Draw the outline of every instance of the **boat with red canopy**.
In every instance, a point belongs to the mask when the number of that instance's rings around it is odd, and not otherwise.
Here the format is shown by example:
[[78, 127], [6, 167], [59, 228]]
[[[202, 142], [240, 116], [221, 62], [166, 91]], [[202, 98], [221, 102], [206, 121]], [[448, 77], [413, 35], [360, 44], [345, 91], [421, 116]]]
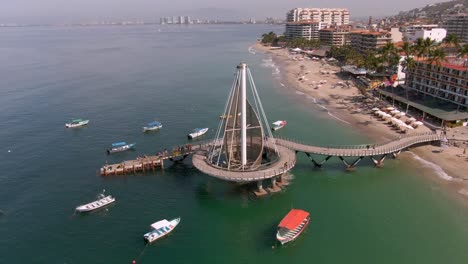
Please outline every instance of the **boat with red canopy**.
[[309, 213], [303, 210], [297, 209], [291, 209], [288, 214], [284, 217], [280, 223], [279, 223], [276, 237], [278, 241], [284, 244], [294, 240], [305, 230], [310, 221], [310, 217]]

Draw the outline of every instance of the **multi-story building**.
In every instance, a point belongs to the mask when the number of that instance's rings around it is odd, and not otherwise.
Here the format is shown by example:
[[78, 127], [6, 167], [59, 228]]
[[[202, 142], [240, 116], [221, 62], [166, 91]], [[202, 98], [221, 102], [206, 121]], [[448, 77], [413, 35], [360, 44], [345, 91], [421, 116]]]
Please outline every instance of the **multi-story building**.
[[286, 39], [301, 38], [305, 38], [309, 40], [318, 40], [319, 38], [319, 31], [321, 27], [321, 23], [320, 22], [312, 21], [303, 21], [299, 22], [290, 22], [286, 24], [286, 30], [285, 35]]
[[328, 25], [342, 25], [349, 24], [349, 12], [347, 9], [335, 8], [297, 8], [290, 10], [287, 14], [287, 22], [297, 22], [301, 21], [308, 20], [316, 21], [324, 23]]
[[421, 30], [430, 30], [434, 28], [438, 28], [440, 27], [436, 24], [414, 24], [416, 25], [412, 25], [405, 27], [403, 27], [400, 29], [403, 34], [412, 34], [416, 31]]
[[319, 30], [319, 38], [321, 45], [328, 46], [341, 46], [350, 44], [349, 33], [349, 27], [345, 26], [340, 26], [342, 27], [332, 27]]
[[420, 29], [416, 30], [411, 33], [405, 32], [404, 34], [404, 38], [409, 42], [415, 42], [419, 38], [425, 39], [428, 38], [436, 42], [442, 42], [444, 38], [445, 38], [447, 34], [447, 30], [446, 30], [442, 28], [434, 28], [430, 29]]
[[350, 45], [354, 48], [360, 52], [375, 51], [380, 48], [384, 46], [388, 43], [392, 43], [392, 38], [390, 33], [386, 31], [377, 32], [377, 31], [360, 30], [350, 31]]
[[466, 14], [460, 14], [447, 17], [445, 19], [443, 26], [447, 31], [447, 34], [454, 34], [459, 38], [460, 42], [464, 43], [468, 43], [468, 13], [464, 13]]
[[319, 40], [319, 30], [331, 26], [340, 26], [349, 24], [349, 12], [347, 9], [315, 8], [296, 8], [288, 11], [286, 18], [286, 30], [285, 35], [288, 39], [304, 37], [308, 39], [312, 39]]
[[409, 68], [406, 74], [406, 84], [409, 89], [453, 103], [467, 109], [468, 105], [468, 66], [465, 60], [454, 58], [449, 58], [444, 62], [439, 65], [435, 63], [429, 63], [421, 60], [417, 61], [415, 67]]

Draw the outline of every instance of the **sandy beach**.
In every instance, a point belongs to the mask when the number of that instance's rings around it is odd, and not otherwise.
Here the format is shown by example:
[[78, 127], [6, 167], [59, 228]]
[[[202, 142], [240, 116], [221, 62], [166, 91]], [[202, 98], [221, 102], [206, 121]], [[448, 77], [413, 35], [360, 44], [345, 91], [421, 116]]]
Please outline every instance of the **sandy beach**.
[[[252, 47], [257, 51], [267, 54], [280, 68], [282, 81], [287, 87], [302, 92], [315, 98], [321, 102], [335, 118], [349, 125], [351, 129], [356, 129], [366, 134], [377, 143], [393, 139], [401, 135], [400, 131], [393, 129], [390, 125], [374, 116], [371, 109], [377, 106], [390, 105], [375, 98], [365, 99], [359, 89], [345, 76], [340, 73], [340, 67], [323, 60], [299, 59], [300, 55], [290, 55], [287, 49], [271, 49], [258, 43]], [[462, 197], [464, 203], [468, 205], [468, 151], [464, 150], [468, 147], [462, 143], [468, 141], [468, 127], [461, 127], [447, 131], [447, 138], [452, 140], [459, 139], [458, 144], [453, 144], [445, 148], [429, 145], [412, 148], [410, 152], [403, 152], [400, 158], [409, 162], [418, 162], [435, 172], [434, 177], [430, 178], [449, 188], [455, 196]], [[414, 132], [427, 132], [431, 131], [428, 127], [420, 126]], [[404, 116], [400, 119], [404, 121], [409, 117]]]

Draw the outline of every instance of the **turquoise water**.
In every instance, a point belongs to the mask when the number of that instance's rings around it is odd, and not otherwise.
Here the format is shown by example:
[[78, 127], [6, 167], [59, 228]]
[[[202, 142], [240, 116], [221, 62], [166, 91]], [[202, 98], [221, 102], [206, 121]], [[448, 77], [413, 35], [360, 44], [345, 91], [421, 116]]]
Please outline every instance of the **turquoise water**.
[[[340, 160], [330, 160], [322, 170], [315, 169], [305, 155], [298, 153], [299, 161], [292, 173], [295, 180], [284, 192], [260, 199], [254, 198], [246, 188], [219, 181], [197, 172], [188, 160], [154, 173], [102, 178], [96, 172], [104, 162], [113, 163], [187, 143], [186, 134], [193, 128], [203, 126], [212, 128], [205, 138], [213, 137], [238, 63], [245, 60], [250, 66], [270, 122], [280, 119], [288, 120], [288, 125], [277, 133], [282, 136], [300, 138], [309, 143], [332, 144], [368, 143], [369, 139], [329, 116], [309, 98], [282, 87], [275, 68], [264, 55], [248, 53], [248, 48], [261, 33], [283, 29], [270, 26], [217, 25], [182, 27], [76, 27], [54, 28], [4, 28], [0, 35], [0, 94], [0, 211], [0, 263], [130, 263], [134, 258], [139, 263], [252, 263], [297, 263], [307, 261], [321, 263], [464, 263], [468, 256], [465, 246], [468, 242], [468, 214], [464, 207], [454, 201], [435, 183], [424, 178], [431, 171], [417, 170], [402, 160], [388, 160], [384, 169], [375, 169], [367, 159], [353, 173], [346, 173]], [[275, 244], [275, 227], [292, 206], [311, 212], [312, 221], [305, 233], [296, 241], [284, 247]], [[182, 220], [174, 233], [150, 246], [145, 246], [142, 236], [154, 221], [181, 216]], [[94, 198], [103, 188], [118, 199], [109, 209], [85, 215], [74, 215], [74, 207]], [[116, 141], [137, 142], [136, 150], [107, 156], [104, 149]], [[76, 117], [92, 119], [88, 127], [72, 130], [63, 128], [64, 122]], [[142, 134], [141, 126], [156, 119], [164, 124], [159, 132]]]

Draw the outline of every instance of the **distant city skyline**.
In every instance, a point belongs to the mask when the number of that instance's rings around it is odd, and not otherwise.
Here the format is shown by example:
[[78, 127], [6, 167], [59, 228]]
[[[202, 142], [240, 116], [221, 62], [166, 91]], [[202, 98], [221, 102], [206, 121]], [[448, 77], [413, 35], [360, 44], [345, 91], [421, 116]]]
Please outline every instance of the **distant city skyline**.
[[65, 5], [63, 0], [16, 0], [2, 3], [0, 10], [0, 23], [72, 23], [113, 20], [143, 20], [153, 22], [159, 22], [159, 17], [174, 16], [181, 14], [193, 17], [198, 17], [206, 19], [233, 20], [238, 21], [253, 18], [260, 20], [270, 17], [284, 19], [287, 11], [296, 7], [345, 8], [349, 9], [351, 17], [378, 16], [383, 16], [396, 14], [400, 11], [409, 10], [413, 8], [422, 7], [432, 3], [443, 2], [435, 0], [422, 0], [404, 1], [400, 0], [390, 1], [356, 0], [351, 2], [343, 0], [333, 0], [315, 3], [311, 1], [301, 0], [278, 1], [264, 0], [251, 1], [247, 0], [239, 0], [235, 2], [208, 0], [177, 0], [167, 3], [151, 0], [68, 0]]

